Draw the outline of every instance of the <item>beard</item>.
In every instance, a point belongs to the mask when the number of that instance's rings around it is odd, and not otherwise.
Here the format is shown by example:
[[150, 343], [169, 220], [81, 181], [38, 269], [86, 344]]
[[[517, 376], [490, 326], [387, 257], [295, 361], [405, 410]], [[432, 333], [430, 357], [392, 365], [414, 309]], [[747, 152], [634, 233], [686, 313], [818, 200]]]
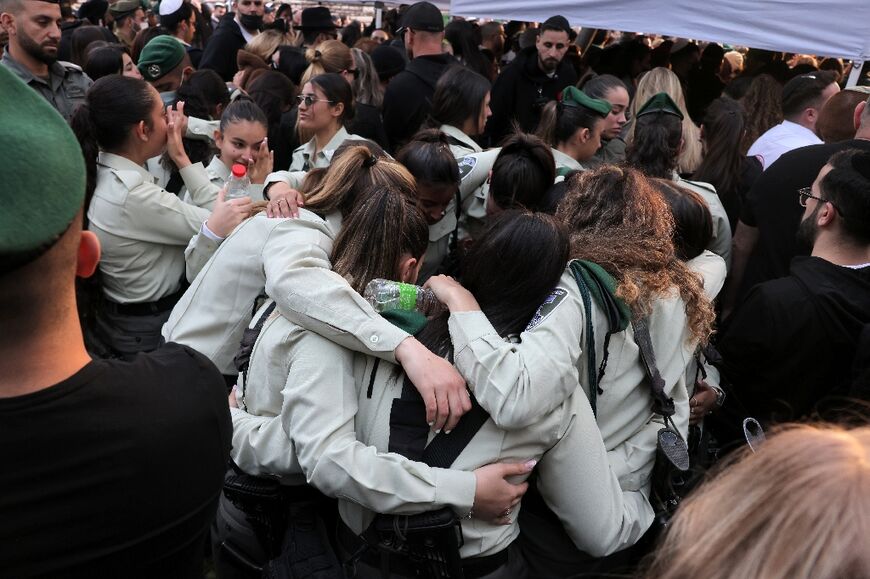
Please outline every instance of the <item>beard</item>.
[[796, 248], [799, 254], [809, 254], [811, 253], [818, 234], [818, 228], [816, 219], [821, 204], [818, 204], [811, 214], [801, 220], [796, 235]]
[[[57, 55], [58, 43], [50, 43], [42, 45], [36, 43], [33, 39], [19, 31], [18, 36], [18, 41], [23, 51], [33, 58], [47, 65], [51, 65], [58, 60]], [[47, 51], [46, 48], [53, 48], [53, 50]]]
[[559, 64], [559, 60], [553, 58], [541, 59], [539, 56], [539, 63], [540, 67], [544, 72], [548, 73], [552, 72], [556, 70]]

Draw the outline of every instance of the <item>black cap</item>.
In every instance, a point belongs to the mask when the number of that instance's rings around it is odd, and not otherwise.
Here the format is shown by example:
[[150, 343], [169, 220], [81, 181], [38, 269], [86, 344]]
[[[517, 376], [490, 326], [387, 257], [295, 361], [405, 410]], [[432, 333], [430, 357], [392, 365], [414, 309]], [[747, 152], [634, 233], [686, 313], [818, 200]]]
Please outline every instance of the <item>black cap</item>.
[[405, 11], [401, 21], [401, 29], [410, 29], [418, 31], [435, 32], [440, 32], [444, 31], [444, 20], [441, 12], [436, 6], [429, 2], [416, 2]]
[[560, 15], [556, 15], [549, 18], [544, 22], [541, 28], [542, 31], [549, 29], [552, 30], [557, 30], [566, 32], [570, 37], [573, 33], [573, 32], [567, 19]]

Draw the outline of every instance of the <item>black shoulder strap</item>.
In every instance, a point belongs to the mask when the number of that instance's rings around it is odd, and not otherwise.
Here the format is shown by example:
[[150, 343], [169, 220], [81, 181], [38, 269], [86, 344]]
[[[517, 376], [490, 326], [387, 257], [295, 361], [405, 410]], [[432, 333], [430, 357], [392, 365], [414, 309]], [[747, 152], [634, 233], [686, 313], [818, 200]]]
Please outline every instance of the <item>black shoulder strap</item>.
[[401, 397], [393, 401], [390, 418], [390, 433], [388, 450], [433, 467], [449, 468], [490, 416], [471, 394], [472, 409], [462, 417], [454, 430], [449, 433], [441, 432], [426, 446], [429, 428], [425, 416], [425, 405], [421, 397], [407, 377], [404, 382]]
[[247, 328], [244, 332], [241, 340], [239, 349], [233, 360], [234, 364], [238, 371], [243, 374], [244, 382], [247, 388], [247, 374], [253, 348], [259, 336], [266, 321], [274, 310], [277, 303], [273, 301], [264, 311], [256, 323], [253, 328]]
[[644, 368], [652, 390], [654, 411], [666, 417], [672, 417], [675, 411], [673, 399], [668, 397], [664, 391], [665, 384], [658, 369], [655, 355], [646, 318], [632, 321], [634, 329], [634, 338], [639, 348]]

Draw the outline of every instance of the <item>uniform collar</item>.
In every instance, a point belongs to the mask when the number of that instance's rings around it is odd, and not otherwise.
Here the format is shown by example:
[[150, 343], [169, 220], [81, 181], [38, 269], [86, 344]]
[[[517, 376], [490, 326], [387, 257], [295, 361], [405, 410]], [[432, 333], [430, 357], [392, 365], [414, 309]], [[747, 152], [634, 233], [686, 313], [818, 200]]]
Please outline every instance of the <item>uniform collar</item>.
[[110, 153], [101, 151], [98, 157], [97, 163], [110, 169], [120, 172], [134, 172], [140, 174], [147, 183], [155, 183], [155, 178], [152, 174], [148, 172], [146, 168], [124, 157]]
[[12, 58], [9, 52], [7, 44], [4, 48], [3, 56], [0, 62], [12, 70], [27, 84], [35, 82], [51, 86], [52, 90], [56, 90], [66, 76], [67, 72], [66, 68], [57, 60], [49, 66], [49, 75], [48, 79], [34, 75], [31, 71], [22, 64]]
[[228, 181], [230, 176], [230, 169], [221, 161], [216, 154], [206, 168], [206, 172], [210, 175], [220, 179], [223, 181]]
[[[316, 154], [325, 158], [327, 163], [331, 163], [332, 158], [336, 149], [346, 140], [350, 137], [343, 125], [322, 150]], [[313, 168], [316, 164], [313, 159], [315, 146], [315, 140], [313, 137], [304, 147], [302, 152], [305, 159]]]
[[439, 130], [450, 137], [452, 137], [461, 142], [475, 152], [482, 152], [483, 150], [477, 143], [461, 130], [451, 125], [445, 125], [440, 126]]
[[573, 171], [583, 171], [586, 169], [575, 159], [560, 151], [554, 148], [551, 148], [556, 167], [565, 167]]

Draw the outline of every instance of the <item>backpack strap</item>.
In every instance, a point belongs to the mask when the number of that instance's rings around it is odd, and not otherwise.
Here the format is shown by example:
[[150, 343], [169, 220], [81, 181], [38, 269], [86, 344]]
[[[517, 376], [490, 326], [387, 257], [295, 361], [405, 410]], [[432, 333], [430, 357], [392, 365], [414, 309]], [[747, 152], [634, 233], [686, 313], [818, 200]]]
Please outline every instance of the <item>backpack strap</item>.
[[266, 321], [272, 313], [276, 306], [276, 302], [273, 301], [264, 311], [253, 328], [246, 328], [241, 339], [239, 349], [233, 360], [234, 364], [238, 371], [242, 373], [245, 385], [247, 386], [248, 370], [253, 349]]

